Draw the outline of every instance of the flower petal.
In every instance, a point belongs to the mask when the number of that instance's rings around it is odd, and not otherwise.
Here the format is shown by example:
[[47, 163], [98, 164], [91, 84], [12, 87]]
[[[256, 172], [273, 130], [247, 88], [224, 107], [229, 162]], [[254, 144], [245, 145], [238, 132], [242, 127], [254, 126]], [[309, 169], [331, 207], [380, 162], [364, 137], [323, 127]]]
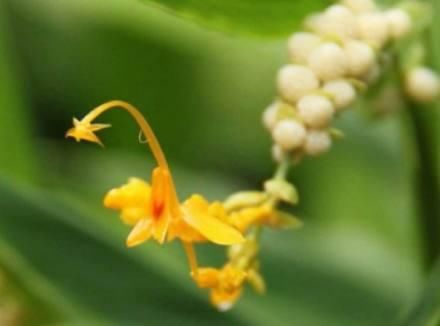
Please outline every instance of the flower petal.
[[144, 218], [137, 223], [130, 233], [127, 239], [126, 243], [128, 247], [133, 247], [142, 243], [150, 238], [152, 234], [152, 224], [153, 226], [152, 220], [148, 218]]
[[213, 305], [220, 311], [222, 312], [230, 310], [234, 305], [240, 296], [242, 291], [241, 287], [239, 287], [231, 291], [225, 291], [221, 289], [217, 288], [216, 288], [211, 291], [210, 300]]
[[154, 230], [153, 235], [156, 240], [161, 244], [163, 244], [166, 238], [166, 236], [168, 232], [171, 220], [171, 216], [168, 211], [164, 211], [166, 212], [163, 212], [159, 219], [155, 220], [154, 225]]
[[240, 243], [244, 241], [242, 234], [234, 228], [218, 219], [207, 214], [206, 201], [200, 195], [193, 195], [185, 204], [183, 207], [183, 220], [199, 232], [209, 240], [215, 243], [223, 245], [228, 245]]

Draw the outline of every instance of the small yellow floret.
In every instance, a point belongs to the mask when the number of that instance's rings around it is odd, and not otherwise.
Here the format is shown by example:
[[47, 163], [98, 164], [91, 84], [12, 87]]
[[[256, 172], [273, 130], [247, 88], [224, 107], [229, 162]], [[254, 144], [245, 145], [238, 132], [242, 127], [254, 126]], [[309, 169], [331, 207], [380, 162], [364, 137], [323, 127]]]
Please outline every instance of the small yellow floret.
[[193, 277], [198, 286], [202, 288], [207, 288], [211, 289], [211, 303], [220, 310], [223, 311], [230, 309], [241, 295], [243, 283], [246, 279], [246, 272], [240, 269], [234, 267], [227, 263], [223, 268], [219, 269], [211, 268], [199, 268], [197, 275]]
[[74, 138], [78, 142], [84, 140], [96, 143], [102, 146], [103, 145], [99, 138], [95, 134], [95, 132], [112, 126], [108, 124], [93, 124], [89, 122], [82, 120], [81, 121], [73, 117], [73, 123], [74, 127], [68, 130], [65, 137], [70, 137]]

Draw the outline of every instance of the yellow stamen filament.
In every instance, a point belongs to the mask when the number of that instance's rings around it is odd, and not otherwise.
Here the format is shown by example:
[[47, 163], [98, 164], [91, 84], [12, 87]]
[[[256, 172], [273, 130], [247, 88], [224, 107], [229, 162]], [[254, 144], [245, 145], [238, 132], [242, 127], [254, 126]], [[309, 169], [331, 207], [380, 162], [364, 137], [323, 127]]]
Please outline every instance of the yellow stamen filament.
[[100, 115], [106, 111], [115, 108], [120, 108], [125, 110], [131, 114], [140, 127], [143, 133], [148, 139], [148, 143], [155, 158], [159, 166], [167, 170], [169, 170], [167, 162], [165, 156], [155, 135], [151, 127], [147, 121], [137, 108], [130, 104], [126, 102], [118, 100], [114, 100], [105, 103], [97, 107], [87, 114], [81, 121], [85, 123], [90, 123], [94, 120]]
[[196, 278], [198, 275], [198, 264], [197, 259], [194, 248], [192, 243], [188, 242], [182, 241], [183, 246], [185, 250], [186, 255], [190, 266], [191, 272], [192, 277]]

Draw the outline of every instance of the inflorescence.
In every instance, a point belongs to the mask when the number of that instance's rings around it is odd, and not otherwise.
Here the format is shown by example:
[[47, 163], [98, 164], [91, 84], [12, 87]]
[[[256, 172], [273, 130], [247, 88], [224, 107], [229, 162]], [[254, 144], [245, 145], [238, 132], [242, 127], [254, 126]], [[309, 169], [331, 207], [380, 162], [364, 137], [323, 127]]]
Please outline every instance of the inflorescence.
[[[383, 60], [405, 37], [409, 37], [417, 31], [414, 20], [404, 8], [379, 9], [372, 0], [345, 0], [340, 3], [328, 7], [324, 12], [312, 15], [305, 20], [304, 31], [294, 33], [288, 40], [288, 53], [291, 62], [280, 69], [277, 78], [279, 98], [266, 109], [263, 115], [263, 123], [271, 133], [274, 143], [272, 151], [274, 159], [279, 162], [287, 155], [297, 161], [305, 155], [316, 156], [329, 150], [333, 140], [342, 134], [330, 126], [333, 118], [352, 105], [360, 92], [364, 91], [379, 78], [384, 68]], [[417, 101], [426, 102], [432, 101], [439, 95], [440, 85], [437, 75], [418, 60], [409, 66], [404, 73], [404, 82], [407, 95]]]
[[[330, 126], [334, 117], [352, 104], [359, 94], [378, 79], [383, 70], [382, 55], [393, 50], [393, 45], [413, 33], [416, 29], [414, 20], [404, 7], [380, 10], [372, 0], [344, 0], [339, 4], [332, 5], [322, 13], [314, 14], [305, 20], [304, 31], [294, 33], [288, 40], [288, 54], [291, 62], [280, 69], [277, 78], [279, 97], [263, 113], [263, 123], [271, 133], [274, 143], [272, 151], [274, 159], [278, 162], [278, 167], [273, 177], [264, 182], [263, 189], [238, 192], [221, 201], [210, 202], [199, 194], [194, 194], [183, 202], [179, 200], [170, 169], [160, 145], [147, 121], [137, 108], [123, 101], [110, 101], [95, 108], [81, 120], [73, 119], [73, 127], [65, 135], [78, 141], [84, 140], [103, 145], [95, 133], [111, 125], [92, 123], [103, 113], [114, 108], [124, 109], [132, 116], [145, 136], [157, 163], [152, 172], [151, 183], [138, 178], [130, 178], [127, 183], [108, 192], [104, 199], [104, 206], [119, 212], [122, 221], [132, 227], [126, 242], [128, 247], [137, 246], [151, 239], [163, 244], [173, 241], [181, 241], [189, 263], [191, 279], [202, 289], [209, 289], [212, 304], [222, 311], [231, 308], [240, 296], [244, 285], [248, 284], [258, 293], [264, 293], [266, 288], [264, 280], [260, 272], [260, 235], [264, 227], [279, 229], [298, 228], [302, 224], [299, 219], [287, 212], [279, 209], [280, 203], [294, 205], [298, 203], [298, 194], [296, 188], [286, 180], [289, 167], [306, 155], [314, 156], [324, 153], [331, 147], [332, 139], [342, 134]], [[438, 96], [440, 89], [438, 76], [419, 60], [405, 68], [403, 84], [407, 95], [417, 101], [432, 101]], [[221, 267], [199, 266], [194, 244], [212, 243], [229, 247], [227, 253], [227, 261]]]

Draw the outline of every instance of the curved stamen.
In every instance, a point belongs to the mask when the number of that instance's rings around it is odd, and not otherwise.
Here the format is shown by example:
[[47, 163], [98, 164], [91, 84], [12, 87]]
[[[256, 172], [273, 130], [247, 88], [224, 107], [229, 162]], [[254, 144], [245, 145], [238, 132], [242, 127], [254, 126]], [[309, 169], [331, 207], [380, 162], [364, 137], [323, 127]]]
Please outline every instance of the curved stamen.
[[[134, 119], [140, 127], [142, 132], [146, 137], [148, 141], [147, 144], [151, 150], [159, 167], [165, 171], [169, 171], [169, 167], [166, 159], [159, 142], [156, 137], [153, 130], [148, 122], [139, 110], [129, 103], [119, 100], [113, 100], [98, 106], [88, 113], [81, 121], [82, 124], [90, 124], [99, 116], [110, 109], [119, 108], [128, 112]], [[171, 211], [174, 216], [180, 216], [179, 202], [171, 173], [169, 173], [169, 178], [171, 194]]]
[[102, 104], [91, 111], [81, 120], [84, 123], [90, 123], [94, 120], [100, 115], [106, 111], [115, 108], [120, 108], [126, 110], [133, 117], [140, 127], [143, 134], [147, 137], [149, 146], [159, 166], [167, 170], [169, 170], [167, 161], [159, 143], [151, 127], [148, 122], [136, 107], [126, 102], [119, 100], [113, 100]]

